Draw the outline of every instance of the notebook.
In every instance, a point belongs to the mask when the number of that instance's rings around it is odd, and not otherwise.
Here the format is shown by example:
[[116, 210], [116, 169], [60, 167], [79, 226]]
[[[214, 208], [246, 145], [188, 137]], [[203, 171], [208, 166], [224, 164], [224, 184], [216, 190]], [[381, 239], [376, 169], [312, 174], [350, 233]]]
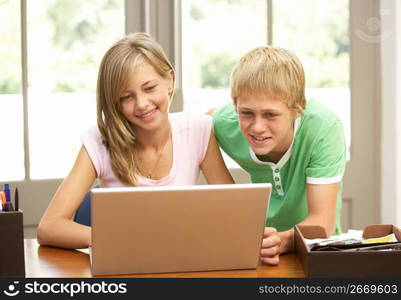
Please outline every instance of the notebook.
[[206, 185], [171, 187], [98, 188], [92, 190], [92, 244], [90, 248], [91, 270], [94, 275], [157, 273], [241, 269], [253, 269], [258, 266], [261, 246], [271, 190], [271, 184], [229, 184], [225, 185]]

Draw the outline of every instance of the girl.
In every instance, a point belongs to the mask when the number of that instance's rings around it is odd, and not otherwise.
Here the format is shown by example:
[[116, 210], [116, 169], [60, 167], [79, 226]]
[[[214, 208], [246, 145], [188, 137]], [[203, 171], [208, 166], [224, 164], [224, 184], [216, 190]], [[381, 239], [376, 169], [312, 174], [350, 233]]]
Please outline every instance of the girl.
[[223, 161], [212, 130], [212, 118], [206, 115], [191, 115], [184, 113], [168, 113], [170, 103], [172, 99], [175, 82], [175, 72], [160, 46], [146, 33], [135, 33], [117, 42], [107, 51], [100, 65], [97, 84], [97, 126], [83, 134], [82, 139], [83, 144], [71, 172], [60, 186], [39, 224], [38, 231], [38, 242], [42, 245], [49, 245], [66, 248], [84, 248], [91, 244], [90, 227], [76, 223], [70, 220], [97, 177], [101, 187], [188, 185], [196, 184], [200, 168], [209, 184], [234, 183]]

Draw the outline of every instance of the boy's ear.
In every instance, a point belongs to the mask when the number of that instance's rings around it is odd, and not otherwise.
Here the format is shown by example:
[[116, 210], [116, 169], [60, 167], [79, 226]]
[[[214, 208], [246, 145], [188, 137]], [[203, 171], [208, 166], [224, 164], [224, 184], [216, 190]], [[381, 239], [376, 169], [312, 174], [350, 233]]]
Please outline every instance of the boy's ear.
[[299, 111], [293, 111], [294, 120], [302, 115], [301, 114]]

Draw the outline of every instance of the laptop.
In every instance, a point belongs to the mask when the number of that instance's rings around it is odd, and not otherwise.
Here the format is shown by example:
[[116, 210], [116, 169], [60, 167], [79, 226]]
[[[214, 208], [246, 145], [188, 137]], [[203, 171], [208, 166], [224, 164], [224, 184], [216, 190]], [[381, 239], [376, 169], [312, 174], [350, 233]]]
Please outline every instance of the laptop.
[[271, 189], [271, 184], [258, 184], [197, 185], [193, 186], [169, 187], [98, 188], [92, 190], [92, 243], [90, 251], [92, 275], [132, 274], [181, 272], [242, 269], [254, 269], [258, 266]]

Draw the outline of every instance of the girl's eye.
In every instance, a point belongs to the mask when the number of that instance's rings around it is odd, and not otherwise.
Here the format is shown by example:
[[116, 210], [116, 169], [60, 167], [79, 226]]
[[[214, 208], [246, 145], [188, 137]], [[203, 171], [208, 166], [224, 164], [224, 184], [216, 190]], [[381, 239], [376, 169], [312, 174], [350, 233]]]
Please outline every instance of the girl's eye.
[[132, 95], [130, 94], [128, 95], [126, 95], [120, 98], [120, 102], [122, 102], [130, 99]]
[[252, 114], [252, 113], [247, 111], [243, 111], [242, 113], [241, 111], [241, 115], [246, 116], [251, 116]]
[[123, 96], [120, 98], [120, 102], [128, 101], [128, 100], [132, 99], [132, 95], [130, 94], [128, 95]]

